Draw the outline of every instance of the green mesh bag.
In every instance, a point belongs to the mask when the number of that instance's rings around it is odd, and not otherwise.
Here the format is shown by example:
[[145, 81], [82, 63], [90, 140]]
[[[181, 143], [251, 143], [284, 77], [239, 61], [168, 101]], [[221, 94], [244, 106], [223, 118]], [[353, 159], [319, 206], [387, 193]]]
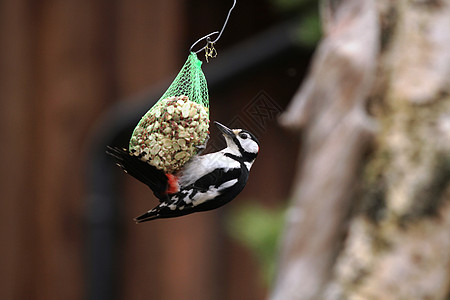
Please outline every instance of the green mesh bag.
[[191, 52], [184, 66], [167, 90], [155, 104], [141, 119], [134, 130], [129, 145], [130, 153], [167, 173], [175, 173], [193, 156], [198, 153], [198, 146], [204, 145], [207, 141], [209, 132], [209, 100], [206, 80], [201, 68], [202, 63], [195, 53]]

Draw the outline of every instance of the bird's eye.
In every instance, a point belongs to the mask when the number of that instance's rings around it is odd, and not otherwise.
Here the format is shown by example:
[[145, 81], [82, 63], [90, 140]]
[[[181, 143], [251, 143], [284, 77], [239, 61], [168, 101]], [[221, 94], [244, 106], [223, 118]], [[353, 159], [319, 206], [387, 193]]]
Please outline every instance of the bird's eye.
[[245, 133], [241, 133], [239, 136], [243, 139], [247, 139], [249, 136], [249, 135]]

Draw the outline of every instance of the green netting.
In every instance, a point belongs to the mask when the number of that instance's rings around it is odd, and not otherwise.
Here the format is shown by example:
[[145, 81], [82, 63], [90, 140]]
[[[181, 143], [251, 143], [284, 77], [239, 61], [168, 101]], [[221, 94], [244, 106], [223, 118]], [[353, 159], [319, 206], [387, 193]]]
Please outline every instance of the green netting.
[[209, 99], [206, 79], [201, 68], [202, 61], [200, 61], [195, 53], [191, 52], [187, 60], [179, 73], [167, 90], [162, 96], [159, 101], [172, 96], [187, 96], [192, 101], [202, 105], [207, 109], [209, 106]]
[[206, 79], [201, 68], [202, 63], [195, 53], [190, 53], [186, 62], [177, 76], [167, 90], [155, 104], [142, 118], [137, 125], [130, 140], [129, 149], [132, 154], [139, 156], [145, 161], [169, 173], [174, 173], [178, 170], [194, 155], [198, 152], [197, 146], [202, 145], [207, 142], [209, 123], [209, 99]]

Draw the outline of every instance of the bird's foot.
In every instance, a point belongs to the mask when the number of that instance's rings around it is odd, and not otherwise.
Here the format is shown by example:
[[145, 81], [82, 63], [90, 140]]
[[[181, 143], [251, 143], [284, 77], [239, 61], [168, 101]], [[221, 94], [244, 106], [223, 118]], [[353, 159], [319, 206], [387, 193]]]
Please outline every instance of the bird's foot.
[[200, 155], [205, 150], [210, 137], [208, 134], [207, 136], [204, 143], [201, 145], [196, 145], [195, 147], [198, 151], [198, 155]]

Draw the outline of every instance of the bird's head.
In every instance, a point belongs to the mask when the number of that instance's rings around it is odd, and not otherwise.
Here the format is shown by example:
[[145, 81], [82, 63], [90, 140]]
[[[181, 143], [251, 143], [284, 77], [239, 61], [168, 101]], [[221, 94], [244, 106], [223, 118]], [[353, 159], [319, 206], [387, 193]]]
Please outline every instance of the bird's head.
[[230, 129], [222, 124], [218, 122], [214, 122], [225, 138], [227, 145], [226, 151], [236, 156], [241, 157], [245, 160], [243, 161], [253, 162], [257, 155], [259, 150], [259, 143], [255, 136], [247, 130], [241, 129]]

